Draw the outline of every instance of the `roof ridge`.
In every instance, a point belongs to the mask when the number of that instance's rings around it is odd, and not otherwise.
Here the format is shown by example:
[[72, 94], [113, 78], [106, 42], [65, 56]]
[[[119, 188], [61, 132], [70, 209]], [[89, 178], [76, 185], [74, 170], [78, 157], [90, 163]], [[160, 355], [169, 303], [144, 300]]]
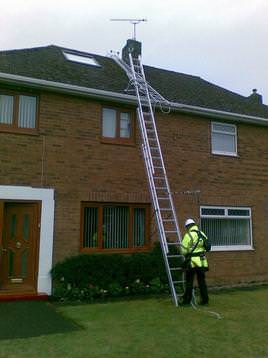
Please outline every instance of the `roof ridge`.
[[47, 45], [34, 47], [28, 48], [20, 48], [9, 50], [0, 50], [0, 54], [5, 53], [15, 53], [24, 51], [31, 52], [37, 51], [41, 49], [49, 48], [53, 47], [57, 48], [61, 48], [59, 46], [52, 44], [51, 45]]
[[24, 48], [8, 50], [0, 50], [0, 55], [11, 54], [15, 54], [25, 52], [31, 53], [32, 52], [38, 51], [44, 49], [56, 49], [60, 51], [65, 51], [75, 54], [83, 56], [99, 57], [106, 58], [110, 58], [107, 56], [101, 55], [90, 52], [79, 50], [74, 49], [57, 45], [52, 44], [50, 45], [40, 46], [28, 48]]
[[172, 70], [158, 67], [155, 66], [145, 65], [146, 64], [142, 65], [146, 68], [153, 69], [159, 71], [159, 70], [162, 71], [168, 72], [180, 75], [194, 78], [198, 79], [202, 79], [203, 78], [197, 75], [192, 75], [187, 73], [181, 72], [177, 72], [176, 70]]

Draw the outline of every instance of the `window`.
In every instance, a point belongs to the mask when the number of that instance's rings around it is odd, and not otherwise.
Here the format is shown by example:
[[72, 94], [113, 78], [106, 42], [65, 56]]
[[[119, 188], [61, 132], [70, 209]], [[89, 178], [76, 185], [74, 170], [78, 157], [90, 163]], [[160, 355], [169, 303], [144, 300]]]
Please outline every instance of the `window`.
[[134, 126], [133, 113], [129, 111], [121, 111], [117, 109], [109, 108], [102, 108], [102, 140], [106, 142], [116, 143], [123, 144], [129, 144], [134, 143]]
[[237, 156], [237, 129], [235, 125], [223, 123], [213, 122], [211, 124], [211, 137], [212, 153], [215, 154], [219, 154], [233, 156]]
[[200, 211], [201, 221], [201, 228], [211, 240], [213, 250], [247, 250], [252, 249], [252, 234], [251, 209], [242, 207], [201, 207]]
[[37, 123], [37, 97], [28, 95], [6, 94], [0, 93], [0, 129], [8, 130], [12, 129], [13, 130], [27, 131], [36, 129]]
[[100, 67], [99, 63], [92, 57], [87, 55], [75, 54], [73, 53], [63, 52], [64, 55], [67, 60], [78, 63], [83, 64], [90, 65], [98, 67]]
[[149, 238], [149, 205], [138, 205], [134, 204], [128, 205], [89, 203], [82, 203], [82, 251], [98, 251], [102, 250], [109, 251], [136, 251], [148, 248]]

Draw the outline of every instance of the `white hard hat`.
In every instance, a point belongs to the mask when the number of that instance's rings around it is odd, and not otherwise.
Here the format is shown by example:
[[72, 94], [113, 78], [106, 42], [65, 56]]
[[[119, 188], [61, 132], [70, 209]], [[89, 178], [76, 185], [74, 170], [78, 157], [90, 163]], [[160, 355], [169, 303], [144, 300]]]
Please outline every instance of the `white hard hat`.
[[185, 227], [189, 226], [190, 225], [195, 225], [195, 221], [192, 219], [190, 218], [186, 220], [185, 223]]

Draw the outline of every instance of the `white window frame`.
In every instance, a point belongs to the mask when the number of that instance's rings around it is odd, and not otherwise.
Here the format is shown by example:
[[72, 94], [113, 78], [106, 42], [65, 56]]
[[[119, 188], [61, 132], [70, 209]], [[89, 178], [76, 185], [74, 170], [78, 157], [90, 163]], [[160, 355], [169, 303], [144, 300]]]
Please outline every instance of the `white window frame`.
[[85, 55], [77, 54], [69, 52], [63, 52], [64, 55], [67, 60], [73, 62], [97, 67], [101, 67], [94, 57], [89, 56]]
[[[211, 122], [211, 146], [212, 154], [222, 155], [229, 156], [233, 156], [237, 157], [238, 156], [237, 149], [237, 126], [234, 124], [225, 123], [219, 122]], [[215, 149], [213, 149], [213, 134], [219, 134], [228, 135], [234, 138], [235, 144], [235, 151], [223, 151]], [[233, 132], [227, 133], [229, 132], [218, 130], [220, 129], [214, 129], [214, 125], [221, 126], [229, 127], [236, 130]]]
[[[244, 245], [225, 245], [219, 246], [220, 245], [215, 246], [212, 242], [212, 246], [211, 250], [214, 251], [243, 251], [254, 250], [253, 245], [252, 224], [252, 217], [251, 208], [249, 207], [245, 207], [227, 206], [229, 207], [221, 206], [201, 206], [200, 209], [200, 221], [202, 221], [202, 218], [227, 219], [242, 219], [249, 220], [250, 230], [249, 229], [250, 237], [250, 244]], [[224, 210], [224, 214], [222, 215], [214, 215], [204, 214], [202, 213], [202, 209], [220, 209]], [[228, 210], [247, 210], [249, 211], [249, 215], [230, 215], [228, 214]]]

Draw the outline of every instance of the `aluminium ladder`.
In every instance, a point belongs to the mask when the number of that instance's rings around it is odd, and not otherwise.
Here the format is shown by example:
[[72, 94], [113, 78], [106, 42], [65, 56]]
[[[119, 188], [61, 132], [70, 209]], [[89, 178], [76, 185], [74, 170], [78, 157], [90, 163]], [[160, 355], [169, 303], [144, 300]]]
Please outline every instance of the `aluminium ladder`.
[[112, 57], [122, 69], [126, 72], [131, 84], [135, 87], [136, 96], [138, 104], [137, 111], [142, 140], [142, 150], [152, 199], [156, 218], [160, 241], [170, 289], [174, 304], [178, 307], [179, 299], [184, 290], [184, 270], [180, 267], [184, 257], [178, 253], [173, 253], [171, 247], [179, 247], [181, 244], [181, 236], [171, 192], [169, 185], [163, 158], [154, 117], [154, 109], [157, 104], [167, 107], [168, 101], [164, 98], [147, 83], [145, 76], [143, 67], [140, 55], [138, 59], [134, 58], [130, 51], [129, 56], [130, 65], [123, 61], [117, 55], [113, 54]]

